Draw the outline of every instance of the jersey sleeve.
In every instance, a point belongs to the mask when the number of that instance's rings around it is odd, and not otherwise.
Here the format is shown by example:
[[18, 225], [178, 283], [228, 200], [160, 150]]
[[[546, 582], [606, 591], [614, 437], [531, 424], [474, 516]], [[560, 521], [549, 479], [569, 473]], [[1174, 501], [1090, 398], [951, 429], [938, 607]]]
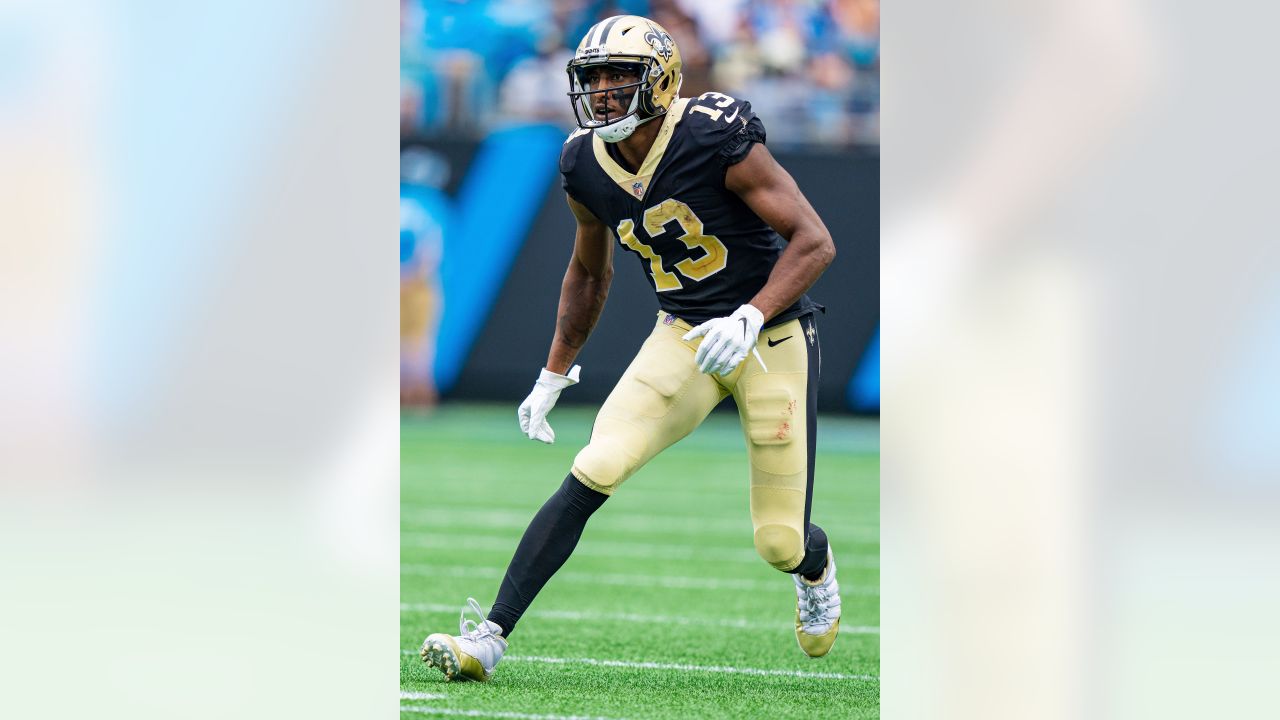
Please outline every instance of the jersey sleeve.
[[561, 186], [565, 192], [581, 202], [581, 192], [576, 190], [572, 181], [573, 172], [577, 162], [577, 158], [584, 144], [584, 136], [589, 142], [590, 136], [590, 131], [584, 130], [577, 130], [569, 136], [563, 145], [559, 162], [559, 168], [561, 175]]
[[714, 92], [710, 92], [693, 99], [685, 110], [685, 121], [689, 123], [698, 144], [712, 151], [715, 162], [726, 168], [744, 159], [754, 143], [764, 143], [766, 139], [765, 127], [752, 110], [750, 102]]
[[745, 159], [753, 144], [758, 142], [764, 145], [766, 137], [763, 124], [758, 117], [753, 115], [743, 125], [734, 136], [726, 141], [720, 148], [718, 155], [722, 165], [726, 167], [733, 165]]

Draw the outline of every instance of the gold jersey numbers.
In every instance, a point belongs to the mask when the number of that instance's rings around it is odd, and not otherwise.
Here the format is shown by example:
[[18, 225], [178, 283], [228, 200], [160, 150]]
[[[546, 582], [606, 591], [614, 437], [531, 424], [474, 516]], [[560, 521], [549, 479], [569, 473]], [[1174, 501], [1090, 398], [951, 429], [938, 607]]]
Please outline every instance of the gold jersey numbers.
[[726, 268], [728, 251], [723, 242], [713, 235], [704, 235], [704, 224], [687, 204], [672, 198], [646, 210], [644, 217], [644, 228], [651, 238], [662, 234], [668, 222], [675, 221], [684, 233], [679, 238], [690, 250], [700, 249], [704, 253], [700, 258], [688, 257], [675, 263], [676, 269], [684, 276], [695, 281], [700, 281]]
[[[683, 234], [678, 238], [690, 251], [702, 250], [701, 254], [666, 263], [672, 265], [679, 274], [695, 282], [701, 281], [727, 267], [728, 249], [716, 236], [704, 234], [704, 224], [687, 204], [672, 197], [644, 211], [643, 226], [650, 238], [658, 237], [665, 232], [669, 223], [676, 222]], [[620, 223], [617, 230], [618, 239], [624, 245], [649, 261], [656, 292], [663, 292], [681, 289], [683, 285], [677, 276], [663, 268], [664, 260], [651, 246], [643, 243], [635, 236], [633, 220], [627, 219]]]
[[656, 292], [662, 292], [680, 289], [682, 285], [678, 277], [662, 268], [662, 258], [649, 246], [639, 241], [634, 233], [634, 224], [632, 220], [626, 219], [619, 224], [617, 232], [618, 238], [622, 244], [649, 261], [651, 274], [654, 280]]

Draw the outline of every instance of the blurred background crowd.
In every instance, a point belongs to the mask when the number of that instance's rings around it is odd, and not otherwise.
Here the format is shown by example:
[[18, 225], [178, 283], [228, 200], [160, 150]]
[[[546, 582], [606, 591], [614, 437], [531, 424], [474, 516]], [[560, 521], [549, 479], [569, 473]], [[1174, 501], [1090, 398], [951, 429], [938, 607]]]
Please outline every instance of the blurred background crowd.
[[403, 136], [481, 135], [508, 124], [535, 121], [573, 127], [574, 120], [568, 99], [565, 67], [580, 39], [597, 21], [618, 14], [641, 15], [655, 20], [671, 33], [682, 52], [684, 67], [683, 97], [714, 90], [749, 100], [766, 124], [771, 144], [878, 145], [879, 77], [879, 0], [458, 0], [401, 0], [401, 131]]
[[[806, 190], [837, 238], [844, 260], [832, 272], [830, 299], [859, 310], [843, 319], [849, 348], [828, 347], [828, 356], [845, 355], [830, 389], [848, 400], [826, 398], [827, 405], [865, 411], [878, 407], [875, 276], [856, 274], [877, 264], [879, 109], [879, 0], [400, 0], [401, 165], [400, 214], [401, 351], [401, 400], [406, 407], [429, 408], [441, 398], [509, 400], [521, 391], [500, 386], [509, 373], [488, 360], [492, 355], [476, 351], [510, 313], [521, 319], [522, 338], [506, 337], [504, 347], [542, 347], [545, 331], [537, 320], [555, 309], [534, 310], [543, 294], [555, 295], [555, 282], [523, 286], [531, 273], [558, 276], [563, 267], [543, 267], [538, 248], [548, 249], [559, 264], [564, 238], [570, 237], [556, 170], [560, 147], [575, 121], [568, 97], [567, 65], [581, 38], [599, 21], [620, 14], [642, 15], [659, 23], [676, 39], [683, 61], [682, 96], [693, 97], [712, 90], [750, 101], [767, 128], [769, 146]], [[613, 294], [641, 306], [653, 300], [637, 274], [634, 287], [616, 281]], [[592, 357], [602, 373], [620, 372], [630, 357]], [[852, 298], [849, 287], [866, 288], [867, 297]], [[523, 299], [513, 307], [506, 304], [513, 294]], [[539, 212], [549, 202], [554, 212]]]

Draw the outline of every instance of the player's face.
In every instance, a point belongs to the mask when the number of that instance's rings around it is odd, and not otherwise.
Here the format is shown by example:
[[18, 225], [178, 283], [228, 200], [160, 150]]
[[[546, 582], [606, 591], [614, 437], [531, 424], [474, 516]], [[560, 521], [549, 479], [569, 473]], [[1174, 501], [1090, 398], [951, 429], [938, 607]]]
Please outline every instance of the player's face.
[[[583, 76], [586, 90], [598, 92], [592, 96], [592, 108], [596, 120], [606, 120], [624, 114], [628, 111], [634, 94], [637, 90], [636, 83], [640, 82], [640, 73], [624, 68], [601, 66], [586, 69]], [[622, 88], [607, 93], [611, 88]]]

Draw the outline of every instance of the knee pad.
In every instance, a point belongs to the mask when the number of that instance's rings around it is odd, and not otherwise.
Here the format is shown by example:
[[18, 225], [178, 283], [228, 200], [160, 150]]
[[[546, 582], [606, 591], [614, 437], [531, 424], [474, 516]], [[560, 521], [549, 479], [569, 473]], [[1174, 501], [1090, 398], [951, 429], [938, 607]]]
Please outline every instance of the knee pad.
[[612, 495], [619, 485], [634, 472], [633, 462], [623, 448], [605, 438], [593, 440], [577, 454], [572, 466], [572, 474], [587, 487], [607, 495]]
[[803, 534], [797, 529], [785, 524], [765, 524], [755, 529], [754, 540], [755, 546], [760, 556], [774, 568], [787, 572], [793, 570], [803, 559], [805, 551]]

